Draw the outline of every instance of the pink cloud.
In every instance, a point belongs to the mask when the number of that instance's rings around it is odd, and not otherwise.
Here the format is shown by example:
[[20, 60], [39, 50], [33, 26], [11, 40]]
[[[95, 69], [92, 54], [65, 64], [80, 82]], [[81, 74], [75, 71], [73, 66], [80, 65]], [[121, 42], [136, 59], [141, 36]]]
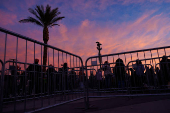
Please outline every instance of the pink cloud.
[[[150, 46], [151, 48], [153, 43], [159, 40], [163, 37], [164, 40], [166, 40], [166, 35], [168, 34], [167, 30], [168, 32], [170, 29], [169, 25], [166, 23], [169, 23], [169, 18], [162, 14], [158, 15], [156, 15], [150, 18], [151, 13], [149, 12], [150, 13], [146, 13], [136, 20], [137, 21], [125, 23], [118, 25], [114, 25], [110, 27], [104, 26], [98, 26], [96, 22], [87, 20], [82, 21], [81, 25], [79, 27], [75, 27], [70, 30], [68, 28], [67, 32], [61, 32], [68, 36], [73, 36], [68, 39], [69, 43], [69, 44], [64, 45], [61, 43], [62, 44], [57, 43], [57, 47], [63, 48], [66, 50], [70, 51], [86, 58], [90, 56], [97, 55], [97, 51], [95, 42], [99, 40], [102, 44], [103, 50], [102, 49], [102, 54], [116, 53], [117, 52], [133, 50], [138, 49], [142, 49]], [[62, 39], [64, 36], [60, 35]], [[53, 45], [53, 43], [48, 43]], [[157, 47], [156, 44], [155, 47]], [[160, 45], [163, 46], [165, 45]]]
[[[144, 14], [134, 21], [126, 22], [118, 24], [114, 24], [114, 22], [110, 21], [104, 24], [97, 23], [96, 21], [91, 21], [87, 19], [83, 20], [80, 25], [71, 27], [71, 28], [66, 25], [62, 23], [61, 23], [59, 27], [54, 27], [51, 29], [49, 29], [50, 35], [50, 39], [48, 43], [48, 44], [65, 50], [78, 55], [82, 57], [85, 62], [86, 58], [92, 56], [97, 55], [98, 52], [96, 48], [97, 47], [95, 42], [98, 41], [102, 43], [102, 54], [107, 54], [133, 50], [140, 49], [148, 48], [149, 47], [153, 47], [153, 43], [155, 47], [160, 46], [164, 46], [165, 42], [169, 37], [166, 37], [170, 30], [170, 27], [168, 23], [170, 23], [169, 18], [168, 16], [163, 14], [156, 15], [152, 16], [155, 11], [150, 11], [145, 13]], [[36, 30], [31, 28], [28, 30], [22, 30], [24, 35], [39, 41], [43, 42], [42, 37], [42, 29], [40, 29]], [[30, 51], [34, 49], [30, 45], [29, 48], [29, 53], [31, 57], [34, 54]], [[11, 24], [15, 22], [12, 22], [14, 21], [8, 20], [6, 24]], [[1, 11], [0, 16], [3, 18], [1, 14], [5, 15], [5, 13]], [[38, 58], [39, 56], [40, 58], [39, 52], [36, 52]], [[22, 50], [19, 56], [22, 56], [22, 52], [25, 50]], [[33, 58], [28, 61], [33, 62]], [[16, 19], [15, 15], [13, 15], [14, 20]], [[1, 22], [2, 25], [6, 22]], [[5, 21], [6, 19], [7, 18], [2, 19]], [[158, 42], [158, 44], [154, 43]], [[8, 14], [7, 17], [9, 16]], [[23, 54], [24, 57], [24, 52]]]

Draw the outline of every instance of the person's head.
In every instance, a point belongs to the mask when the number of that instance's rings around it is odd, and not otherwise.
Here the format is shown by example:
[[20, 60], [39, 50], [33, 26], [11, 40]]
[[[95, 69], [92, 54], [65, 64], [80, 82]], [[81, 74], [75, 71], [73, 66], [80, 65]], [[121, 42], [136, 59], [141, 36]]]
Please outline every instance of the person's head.
[[141, 60], [137, 59], [136, 62], [137, 66], [139, 64], [142, 64]]
[[63, 66], [65, 70], [67, 67], [67, 63], [63, 63], [65, 64]]
[[49, 68], [53, 68], [55, 67], [51, 64], [50, 63]]
[[40, 59], [36, 59], [34, 60], [35, 64], [38, 64], [39, 60]]
[[61, 72], [62, 72], [62, 68], [59, 68], [58, 71]]
[[105, 61], [104, 64], [108, 65], [110, 63], [107, 61]]
[[167, 60], [167, 56], [164, 55], [162, 58], [163, 61], [166, 61]]
[[123, 60], [119, 58], [116, 60], [116, 65], [122, 65], [123, 64]]
[[157, 66], [155, 70], [158, 71], [159, 69]]
[[22, 68], [18, 65], [17, 64], [17, 69], [20, 70]]
[[96, 70], [99, 72], [102, 70], [100, 69]]

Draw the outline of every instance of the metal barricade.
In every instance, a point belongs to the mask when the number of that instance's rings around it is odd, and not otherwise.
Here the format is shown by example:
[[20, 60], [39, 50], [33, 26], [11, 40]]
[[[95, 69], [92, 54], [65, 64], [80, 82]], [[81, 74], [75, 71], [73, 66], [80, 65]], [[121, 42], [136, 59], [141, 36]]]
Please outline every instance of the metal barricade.
[[2, 103], [3, 99], [3, 93], [4, 79], [4, 73], [3, 62], [0, 58], [0, 65], [1, 63], [0, 68], [0, 112], [2, 112], [3, 102]]
[[[82, 59], [78, 56], [71, 53], [49, 45], [40, 42], [2, 28], [0, 28], [0, 33], [5, 34], [3, 38], [1, 34], [1, 39], [4, 39], [5, 42], [3, 48], [4, 50], [2, 54], [5, 56], [1, 59], [4, 59], [4, 65], [2, 62], [4, 73], [1, 73], [1, 78], [4, 76], [4, 79], [1, 79], [1, 84], [3, 90], [1, 96], [1, 104], [2, 102], [1, 111], [4, 112], [33, 112], [38, 111], [55, 106], [82, 99], [86, 100], [85, 97], [85, 90], [84, 83], [85, 77], [83, 63]], [[47, 60], [47, 64], [46, 66], [42, 64], [43, 60], [43, 47], [47, 45], [48, 51]], [[44, 72], [43, 67], [46, 67]], [[38, 63], [37, 58], [40, 59]], [[9, 42], [12, 41], [13, 43]], [[4, 87], [3, 85], [4, 82]]]
[[[170, 45], [165, 47], [153, 48], [134, 51], [125, 52], [112, 54], [102, 55], [98, 56], [90, 57], [86, 60], [85, 65], [87, 67], [86, 72], [87, 81], [88, 87], [86, 95], [87, 99], [87, 104], [89, 104], [89, 98], [95, 98], [116, 97], [122, 97], [137, 96], [158, 95], [169, 95], [170, 93], [169, 85], [170, 83], [170, 77], [169, 73], [170, 67], [170, 61], [168, 58], [170, 54]], [[161, 74], [164, 70], [166, 67], [166, 76], [167, 80], [166, 82], [160, 83], [160, 77], [165, 76], [165, 75]], [[93, 72], [87, 71], [92, 68], [97, 70], [97, 72]], [[161, 64], [165, 63], [166, 61], [166, 66], [162, 67], [157, 63]], [[96, 84], [91, 84], [94, 83]]]

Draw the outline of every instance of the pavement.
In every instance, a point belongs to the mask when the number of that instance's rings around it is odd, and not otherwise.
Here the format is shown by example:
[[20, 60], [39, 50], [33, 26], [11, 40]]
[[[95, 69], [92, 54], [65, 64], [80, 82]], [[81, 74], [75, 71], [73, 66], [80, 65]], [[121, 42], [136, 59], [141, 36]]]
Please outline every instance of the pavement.
[[62, 105], [36, 112], [39, 113], [72, 113], [87, 113], [85, 112], [94, 113], [170, 113], [170, 96], [143, 96], [139, 97], [122, 97], [104, 98], [90, 98], [90, 102], [89, 109], [85, 109], [83, 100], [78, 101]]

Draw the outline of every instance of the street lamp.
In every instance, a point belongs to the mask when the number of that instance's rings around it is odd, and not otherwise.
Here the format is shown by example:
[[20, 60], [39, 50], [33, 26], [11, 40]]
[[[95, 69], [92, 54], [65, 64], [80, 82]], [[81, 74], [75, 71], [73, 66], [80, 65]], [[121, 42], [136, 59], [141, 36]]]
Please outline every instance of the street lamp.
[[100, 68], [101, 70], [101, 64], [102, 60], [100, 56], [101, 56], [100, 51], [103, 49], [99, 46], [102, 45], [100, 42], [96, 42], [97, 44], [97, 48], [99, 52], [98, 54], [99, 56]]

